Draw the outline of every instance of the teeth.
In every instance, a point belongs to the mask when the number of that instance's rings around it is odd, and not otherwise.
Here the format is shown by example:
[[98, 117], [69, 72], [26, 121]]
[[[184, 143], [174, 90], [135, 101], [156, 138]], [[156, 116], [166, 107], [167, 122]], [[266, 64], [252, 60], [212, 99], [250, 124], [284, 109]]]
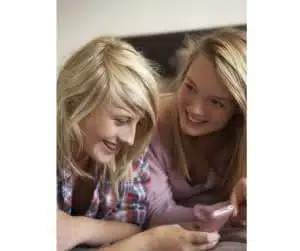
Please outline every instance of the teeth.
[[107, 147], [112, 150], [116, 150], [117, 148], [117, 144], [112, 143], [107, 141], [104, 142]]
[[206, 121], [200, 120], [202, 121], [196, 120], [188, 113], [187, 112], [187, 116], [190, 121], [194, 123], [203, 123]]

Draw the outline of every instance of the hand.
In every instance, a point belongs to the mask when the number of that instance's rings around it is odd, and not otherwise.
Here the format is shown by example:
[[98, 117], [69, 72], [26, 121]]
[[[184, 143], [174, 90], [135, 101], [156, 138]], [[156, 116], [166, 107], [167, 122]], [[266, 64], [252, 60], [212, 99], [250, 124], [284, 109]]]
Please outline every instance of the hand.
[[58, 210], [57, 215], [57, 251], [62, 251], [69, 250], [81, 243], [80, 242], [80, 237], [78, 231], [80, 227], [77, 223], [76, 217], [73, 217], [60, 210]]
[[238, 214], [237, 216], [233, 216], [229, 221], [227, 225], [227, 227], [234, 227], [234, 228], [238, 227], [238, 228], [242, 227], [246, 227], [246, 203], [243, 203], [243, 204], [239, 206]]
[[[194, 214], [196, 219], [197, 220], [192, 223], [192, 228], [188, 228], [191, 230], [195, 230], [209, 232], [218, 232], [226, 223], [232, 215], [232, 209], [227, 209], [230, 205], [230, 201], [223, 201], [225, 202], [221, 202], [211, 205], [206, 205], [198, 204], [194, 206]], [[217, 210], [221, 210], [226, 208], [226, 212], [222, 214], [215, 215], [214, 212], [217, 212]]]
[[184, 229], [178, 225], [165, 225], [153, 228], [146, 232], [151, 235], [151, 246], [150, 250], [157, 251], [163, 250], [166, 251], [193, 251], [208, 250], [214, 247], [218, 242], [220, 237], [218, 233], [210, 233], [195, 231], [190, 231]]
[[238, 221], [245, 221], [246, 207], [246, 191], [247, 187], [246, 178], [241, 178], [238, 182], [233, 189], [231, 196], [231, 203], [234, 207], [233, 217], [238, 219]]
[[218, 243], [220, 236], [216, 233], [208, 233], [196, 231], [189, 231], [184, 229], [178, 225], [160, 225], [162, 226], [155, 227], [140, 233], [118, 242], [108, 247], [101, 248], [95, 250], [100, 251], [121, 251], [119, 250], [128, 251], [193, 251], [197, 251], [208, 250], [214, 247]]

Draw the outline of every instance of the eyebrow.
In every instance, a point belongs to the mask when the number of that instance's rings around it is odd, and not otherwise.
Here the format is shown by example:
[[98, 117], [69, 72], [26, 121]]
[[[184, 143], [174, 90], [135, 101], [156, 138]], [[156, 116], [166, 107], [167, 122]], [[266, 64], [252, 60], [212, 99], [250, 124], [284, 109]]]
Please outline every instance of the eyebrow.
[[[223, 97], [213, 95], [208, 97], [212, 98], [225, 101], [232, 101], [232, 100], [231, 98]], [[198, 89], [197, 86], [197, 84], [188, 76], [187, 75], [187, 80], [191, 83], [192, 83], [195, 88]]]
[[214, 96], [210, 96], [210, 98], [212, 98], [224, 101], [233, 101], [233, 99], [224, 97]]
[[135, 118], [139, 119], [137, 118], [141, 119], [139, 118], [143, 117], [143, 113], [136, 112], [132, 111], [120, 106], [116, 105], [115, 108], [115, 109], [119, 110], [118, 112], [124, 113], [119, 115], [119, 116], [126, 117]]
[[134, 114], [128, 110], [120, 107], [116, 107], [112, 110], [114, 110], [113, 113], [117, 113], [120, 115], [118, 116], [132, 117]]
[[188, 76], [187, 77], [186, 76], [187, 80], [193, 84], [195, 88], [197, 88], [197, 84]]

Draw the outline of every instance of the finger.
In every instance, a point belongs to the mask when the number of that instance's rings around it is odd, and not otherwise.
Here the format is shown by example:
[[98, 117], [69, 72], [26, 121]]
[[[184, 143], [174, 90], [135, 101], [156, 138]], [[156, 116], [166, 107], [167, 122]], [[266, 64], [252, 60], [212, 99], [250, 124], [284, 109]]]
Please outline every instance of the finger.
[[220, 239], [220, 235], [216, 232], [209, 233], [205, 232], [195, 231], [190, 231], [189, 233], [188, 240], [193, 244], [199, 245], [212, 243], [219, 240]]
[[200, 245], [192, 246], [190, 250], [193, 251], [200, 251], [209, 250], [213, 248], [217, 245], [218, 241], [216, 241], [211, 243]]
[[242, 184], [245, 190], [247, 189], [247, 182], [246, 178], [243, 178], [242, 180]]
[[200, 251], [204, 250], [208, 250], [213, 248], [217, 245], [218, 241], [213, 242], [208, 244], [201, 245], [199, 248], [199, 251], [202, 250]]
[[244, 220], [241, 221], [241, 226], [244, 227], [246, 227], [246, 221]]
[[234, 208], [233, 211], [233, 216], [237, 216], [238, 214], [238, 201], [237, 196], [235, 192], [233, 192], [231, 196], [231, 203]]
[[241, 181], [240, 190], [241, 203], [246, 200], [247, 188], [247, 183], [245, 178], [244, 177]]

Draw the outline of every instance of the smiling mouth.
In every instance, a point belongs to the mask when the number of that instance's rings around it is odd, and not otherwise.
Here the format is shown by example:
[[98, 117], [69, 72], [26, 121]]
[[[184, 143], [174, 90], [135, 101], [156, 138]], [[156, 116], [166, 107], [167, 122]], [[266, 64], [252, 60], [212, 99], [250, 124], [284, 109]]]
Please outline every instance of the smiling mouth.
[[105, 146], [109, 151], [109, 152], [113, 153], [118, 151], [119, 148], [117, 143], [106, 140], [103, 140], [103, 143]]
[[187, 120], [195, 124], [203, 124], [208, 122], [207, 120], [203, 120], [202, 118], [202, 120], [196, 119], [189, 113], [186, 111], [185, 112], [185, 113]]

